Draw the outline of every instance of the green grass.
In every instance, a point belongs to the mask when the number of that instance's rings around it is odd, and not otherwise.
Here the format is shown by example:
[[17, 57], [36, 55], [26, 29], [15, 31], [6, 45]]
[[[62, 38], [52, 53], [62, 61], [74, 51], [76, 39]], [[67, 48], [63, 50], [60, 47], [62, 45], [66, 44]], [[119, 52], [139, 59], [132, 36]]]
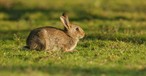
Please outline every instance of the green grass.
[[[0, 76], [145, 76], [146, 74], [146, 15], [146, 4], [145, 0], [112, 0], [114, 1], [108, 0], [77, 0], [73, 1], [69, 0], [63, 0], [65, 1], [59, 0], [52, 1], [46, 0], [41, 0], [39, 3], [35, 0], [24, 1], [22, 0], [1, 0], [0, 3]], [[70, 18], [71, 22], [80, 25], [85, 31], [86, 35], [84, 39], [80, 40], [76, 48], [78, 51], [70, 53], [66, 53], [58, 51], [50, 52], [30, 50], [23, 50], [22, 48], [25, 44], [26, 39], [31, 29], [44, 26], [51, 26], [59, 28], [62, 28], [62, 24], [59, 19], [59, 17], [63, 11], [67, 12]]]

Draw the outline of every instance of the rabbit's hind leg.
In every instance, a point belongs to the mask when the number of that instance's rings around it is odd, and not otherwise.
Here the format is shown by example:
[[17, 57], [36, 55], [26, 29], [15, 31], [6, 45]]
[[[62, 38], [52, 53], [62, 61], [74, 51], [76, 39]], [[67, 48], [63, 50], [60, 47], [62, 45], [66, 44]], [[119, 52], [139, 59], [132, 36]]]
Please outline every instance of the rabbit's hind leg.
[[47, 38], [48, 40], [48, 35], [46, 30], [44, 29], [42, 29], [42, 31], [41, 29], [39, 33], [38, 31], [39, 41], [40, 50], [47, 50], [48, 48], [47, 43], [48, 45], [48, 41]]

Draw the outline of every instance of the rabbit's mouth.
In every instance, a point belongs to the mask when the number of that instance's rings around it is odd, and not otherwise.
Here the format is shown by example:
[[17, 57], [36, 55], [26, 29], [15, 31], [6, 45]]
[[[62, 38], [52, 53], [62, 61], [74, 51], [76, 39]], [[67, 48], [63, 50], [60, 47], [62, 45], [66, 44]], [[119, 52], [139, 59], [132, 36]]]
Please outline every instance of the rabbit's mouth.
[[81, 36], [80, 39], [81, 39], [85, 36]]
[[83, 35], [79, 36], [79, 40], [80, 39], [84, 38], [85, 34], [81, 34]]

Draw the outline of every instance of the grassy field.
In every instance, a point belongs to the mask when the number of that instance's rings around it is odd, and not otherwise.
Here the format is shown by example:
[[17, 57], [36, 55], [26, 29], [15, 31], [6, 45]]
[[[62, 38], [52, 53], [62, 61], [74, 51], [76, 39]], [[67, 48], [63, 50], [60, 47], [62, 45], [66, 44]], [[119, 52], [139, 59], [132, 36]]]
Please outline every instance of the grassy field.
[[[72, 0], [43, 0], [39, 1], [33, 0], [0, 0], [0, 76], [146, 76], [146, 0]], [[26, 45], [25, 44], [26, 39], [30, 31], [35, 28], [45, 26], [51, 26], [55, 27], [62, 28], [62, 24], [60, 21], [59, 17], [63, 12], [67, 12], [70, 18], [70, 22], [80, 25], [84, 30], [86, 34], [85, 38], [81, 40], [76, 48], [78, 51], [70, 53], [66, 53], [58, 51], [50, 52], [30, 50], [26, 51], [21, 48]]]

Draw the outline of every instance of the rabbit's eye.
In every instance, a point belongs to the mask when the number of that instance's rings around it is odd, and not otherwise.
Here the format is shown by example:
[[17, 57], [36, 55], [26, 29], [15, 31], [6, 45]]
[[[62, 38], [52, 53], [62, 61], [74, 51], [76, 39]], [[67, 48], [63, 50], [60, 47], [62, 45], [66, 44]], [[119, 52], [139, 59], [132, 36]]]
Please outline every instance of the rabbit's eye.
[[79, 31], [79, 28], [77, 26], [76, 30]]

